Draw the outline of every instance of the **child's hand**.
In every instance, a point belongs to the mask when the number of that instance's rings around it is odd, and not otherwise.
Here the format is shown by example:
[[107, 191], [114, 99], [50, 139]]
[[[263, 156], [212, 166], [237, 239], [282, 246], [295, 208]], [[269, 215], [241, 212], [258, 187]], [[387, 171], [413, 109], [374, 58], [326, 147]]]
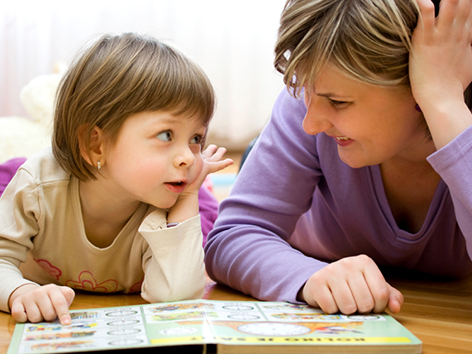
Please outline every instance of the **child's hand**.
[[305, 302], [312, 306], [320, 308], [327, 313], [333, 313], [340, 312], [348, 315], [356, 312], [363, 313], [373, 312], [378, 313], [382, 312], [388, 307], [391, 312], [398, 313], [403, 303], [403, 295], [396, 289], [390, 286], [386, 281], [375, 263], [369, 257], [362, 255], [361, 256], [349, 257], [334, 262], [312, 275], [303, 288], [300, 294]]
[[215, 145], [211, 144], [201, 153], [202, 160], [200, 165], [201, 169], [197, 173], [193, 181], [190, 182], [179, 196], [176, 203], [169, 211], [167, 218], [168, 223], [181, 222], [199, 214], [198, 193], [206, 177], [210, 174], [221, 170], [234, 163], [231, 159], [222, 159], [226, 152], [226, 148], [219, 148]]
[[229, 159], [229, 158], [222, 160], [223, 157], [226, 152], [226, 149], [221, 147], [219, 148], [215, 145], [211, 144], [202, 152], [202, 156], [203, 160], [202, 168], [198, 176], [187, 186], [182, 194], [187, 193], [197, 193], [202, 185], [206, 177], [210, 174], [221, 170], [233, 164], [233, 160]]
[[12, 294], [9, 301], [12, 315], [17, 322], [24, 322], [28, 321], [32, 322], [53, 321], [58, 317], [62, 325], [71, 325], [71, 318], [69, 312], [69, 308], [75, 296], [74, 292], [71, 288], [63, 286], [59, 286], [52, 284], [41, 286], [33, 284], [26, 284], [16, 289]]

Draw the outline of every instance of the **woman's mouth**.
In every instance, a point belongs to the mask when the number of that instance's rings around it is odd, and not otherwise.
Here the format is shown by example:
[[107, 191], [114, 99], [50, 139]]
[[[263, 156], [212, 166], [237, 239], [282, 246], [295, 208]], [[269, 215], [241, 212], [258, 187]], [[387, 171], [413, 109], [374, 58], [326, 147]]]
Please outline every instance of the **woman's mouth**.
[[335, 136], [334, 138], [337, 144], [341, 146], [346, 146], [352, 143], [354, 141], [350, 138], [345, 136]]

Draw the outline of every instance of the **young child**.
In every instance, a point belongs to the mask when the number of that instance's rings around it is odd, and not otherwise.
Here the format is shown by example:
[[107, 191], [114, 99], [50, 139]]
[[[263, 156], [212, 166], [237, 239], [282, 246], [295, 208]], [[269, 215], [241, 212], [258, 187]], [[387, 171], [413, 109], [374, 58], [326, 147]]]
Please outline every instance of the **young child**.
[[214, 93], [208, 78], [199, 67], [174, 49], [152, 38], [128, 33], [117, 36], [106, 35], [83, 53], [71, 66], [60, 85], [56, 100], [52, 148], [39, 152], [23, 164], [5, 190], [0, 200], [0, 310], [11, 313], [16, 322], [50, 320], [58, 318], [63, 325], [70, 324], [69, 307], [74, 297], [74, 289], [98, 292], [140, 292], [145, 300], [152, 302], [197, 298], [202, 295], [205, 281], [198, 192], [206, 176], [232, 164], [231, 159], [223, 159], [225, 149], [211, 145], [202, 153], [208, 126], [214, 110]]

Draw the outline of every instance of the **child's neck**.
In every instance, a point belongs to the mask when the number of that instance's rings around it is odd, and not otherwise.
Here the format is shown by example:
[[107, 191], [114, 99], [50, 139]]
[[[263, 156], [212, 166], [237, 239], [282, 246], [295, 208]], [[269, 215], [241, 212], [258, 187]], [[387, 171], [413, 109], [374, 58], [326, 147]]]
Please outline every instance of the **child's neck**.
[[85, 232], [88, 240], [97, 247], [102, 248], [110, 246], [142, 202], [137, 201], [133, 203], [123, 200], [118, 196], [109, 193], [104, 189], [99, 180], [80, 182], [79, 187], [82, 213]]

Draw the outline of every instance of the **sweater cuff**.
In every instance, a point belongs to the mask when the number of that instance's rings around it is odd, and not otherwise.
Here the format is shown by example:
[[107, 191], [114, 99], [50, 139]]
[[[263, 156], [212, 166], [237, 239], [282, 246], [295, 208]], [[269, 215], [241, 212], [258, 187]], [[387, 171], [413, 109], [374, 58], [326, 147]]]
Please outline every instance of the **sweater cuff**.
[[11, 295], [15, 290], [24, 285], [29, 284], [33, 284], [37, 285], [37, 283], [28, 280], [23, 278], [19, 278], [16, 276], [12, 276], [3, 280], [2, 285], [0, 288], [0, 311], [10, 313], [11, 311], [9, 304], [9, 300]]
[[[152, 215], [155, 213], [151, 213], [143, 222], [139, 229], [140, 234], [143, 236], [150, 246], [163, 246], [174, 243], [179, 239], [183, 239], [189, 236], [198, 235], [202, 238], [200, 215], [198, 215], [179, 223], [175, 226], [168, 227], [167, 223], [165, 219], [157, 220], [153, 220]], [[200, 240], [200, 245], [202, 241]]]
[[440, 175], [442, 172], [447, 170], [452, 167], [457, 166], [458, 161], [464, 162], [465, 161], [472, 162], [472, 126], [465, 130], [449, 143], [429, 156], [428, 156], [427, 160]]

